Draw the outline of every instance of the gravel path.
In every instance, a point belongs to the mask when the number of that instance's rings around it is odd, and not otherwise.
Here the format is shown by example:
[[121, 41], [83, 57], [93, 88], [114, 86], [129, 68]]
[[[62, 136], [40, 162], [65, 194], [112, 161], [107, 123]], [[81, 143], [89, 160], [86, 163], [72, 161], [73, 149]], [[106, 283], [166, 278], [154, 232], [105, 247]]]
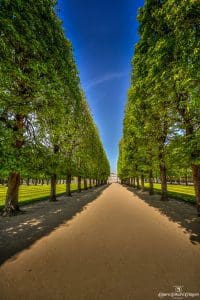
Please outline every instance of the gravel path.
[[[1, 243], [8, 237], [7, 245], [2, 253], [6, 252], [7, 246], [10, 250], [19, 242], [14, 235], [21, 238], [21, 243], [32, 234], [37, 236], [17, 250], [25, 249], [3, 263], [0, 269], [0, 300], [16, 299], [25, 300], [125, 300], [150, 300], [159, 299], [158, 293], [171, 293], [178, 289], [184, 292], [200, 293], [200, 245], [199, 234], [200, 224], [193, 206], [173, 200], [166, 203], [159, 201], [157, 196], [150, 197], [145, 193], [137, 193], [118, 184], [113, 184], [106, 189], [100, 188], [96, 190], [85, 192], [78, 198], [74, 195], [71, 200], [64, 199], [52, 204], [42, 203], [31, 206], [24, 215], [6, 219], [6, 225], [2, 228], [3, 233]], [[189, 297], [186, 299], [200, 299], [200, 297]], [[161, 299], [173, 299], [168, 296]], [[18, 234], [22, 226], [21, 236]]]

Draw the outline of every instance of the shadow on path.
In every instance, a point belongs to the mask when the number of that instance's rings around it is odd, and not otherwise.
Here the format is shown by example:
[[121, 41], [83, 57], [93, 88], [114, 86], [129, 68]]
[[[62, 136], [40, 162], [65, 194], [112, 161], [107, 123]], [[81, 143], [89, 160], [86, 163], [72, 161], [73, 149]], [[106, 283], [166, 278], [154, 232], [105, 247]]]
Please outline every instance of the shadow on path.
[[195, 205], [182, 201], [174, 200], [176, 199], [171, 199], [165, 202], [160, 200], [160, 195], [156, 194], [152, 196], [149, 195], [148, 192], [143, 192], [139, 190], [129, 187], [125, 187], [136, 195], [150, 206], [153, 207], [162, 214], [168, 217], [169, 220], [178, 223], [179, 227], [183, 229], [184, 233], [189, 234], [190, 242], [195, 245], [200, 244], [200, 219], [197, 215], [197, 211]]
[[64, 223], [70, 220], [87, 208], [87, 204], [97, 199], [107, 187], [106, 185], [85, 191], [79, 194], [74, 192], [72, 197], [60, 196], [57, 202], [42, 201], [29, 205], [23, 207], [22, 209], [25, 210], [25, 213], [12, 217], [0, 217], [0, 264], [1, 264], [11, 257], [14, 261], [17, 257], [15, 254], [22, 250], [30, 247], [34, 242], [50, 233]]

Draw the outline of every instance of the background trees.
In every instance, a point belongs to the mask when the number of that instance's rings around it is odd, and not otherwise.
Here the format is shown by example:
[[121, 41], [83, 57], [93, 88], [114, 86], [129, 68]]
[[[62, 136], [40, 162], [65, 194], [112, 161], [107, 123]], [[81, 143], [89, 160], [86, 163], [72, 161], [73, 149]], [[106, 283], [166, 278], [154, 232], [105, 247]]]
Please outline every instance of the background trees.
[[[152, 193], [152, 181], [153, 173], [157, 174], [159, 169], [162, 191], [162, 199], [167, 200], [167, 179], [177, 178], [181, 176], [187, 177], [192, 172], [197, 201], [198, 213], [200, 215], [200, 151], [199, 136], [200, 132], [199, 65], [200, 57], [199, 44], [200, 30], [199, 26], [200, 16], [200, 2], [191, 0], [183, 1], [167, 0], [163, 1], [151, 0], [146, 0], [144, 7], [139, 12], [138, 19], [140, 23], [139, 31], [140, 39], [135, 48], [135, 53], [133, 59], [132, 82], [128, 97], [128, 102], [124, 118], [123, 147], [120, 147], [119, 164], [119, 174], [122, 179], [133, 176], [130, 169], [136, 169], [134, 176], [145, 174], [149, 173]], [[130, 160], [125, 160], [121, 169], [122, 157], [128, 157]]]
[[[5, 210], [5, 214], [11, 214], [19, 210], [18, 203], [18, 195], [21, 175], [26, 178], [43, 176], [51, 178], [51, 200], [56, 200], [56, 182], [58, 178], [68, 178], [69, 183], [71, 176], [82, 176], [86, 178], [92, 177], [96, 179], [107, 179], [109, 172], [109, 164], [98, 134], [82, 92], [76, 66], [73, 57], [71, 44], [65, 37], [60, 21], [57, 16], [54, 9], [56, 1], [52, 0], [42, 0], [36, 3], [34, 0], [13, 2], [2, 0], [0, 4], [0, 91], [0, 124], [1, 142], [0, 146], [1, 162], [1, 177], [9, 176]], [[70, 193], [68, 184], [68, 195]]]

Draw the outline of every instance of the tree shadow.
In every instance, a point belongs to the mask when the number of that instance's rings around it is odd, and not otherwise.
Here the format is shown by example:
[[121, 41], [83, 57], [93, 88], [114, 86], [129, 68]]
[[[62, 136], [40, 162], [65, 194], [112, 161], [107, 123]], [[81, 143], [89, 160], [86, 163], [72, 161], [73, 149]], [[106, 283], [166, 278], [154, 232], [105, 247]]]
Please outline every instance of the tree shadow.
[[147, 192], [143, 192], [139, 190], [129, 187], [126, 188], [135, 194], [142, 200], [146, 202], [149, 206], [153, 207], [162, 214], [168, 217], [169, 220], [174, 222], [178, 224], [185, 234], [189, 235], [190, 240], [192, 244], [196, 245], [200, 244], [200, 219], [197, 215], [197, 210], [195, 204], [187, 203], [181, 200], [169, 199], [169, 201], [164, 201], [160, 200], [160, 195], [156, 194], [151, 196]]
[[89, 189], [80, 193], [73, 193], [72, 197], [63, 196], [59, 197], [57, 202], [50, 202], [46, 200], [21, 207], [26, 212], [12, 217], [0, 217], [0, 264], [4, 263], [8, 259], [12, 257], [14, 261], [17, 257], [17, 253], [31, 246], [36, 241], [45, 236], [46, 236], [63, 224], [70, 220], [87, 208], [87, 205], [98, 198], [108, 186], [102, 186], [97, 188]]

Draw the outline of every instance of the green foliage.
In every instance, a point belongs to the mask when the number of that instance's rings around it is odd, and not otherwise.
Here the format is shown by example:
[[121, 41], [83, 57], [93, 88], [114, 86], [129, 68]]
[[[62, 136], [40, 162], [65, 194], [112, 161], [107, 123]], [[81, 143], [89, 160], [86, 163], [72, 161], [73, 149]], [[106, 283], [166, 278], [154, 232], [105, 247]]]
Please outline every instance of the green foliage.
[[71, 43], [66, 38], [60, 21], [55, 12], [56, 1], [52, 0], [29, 1], [21, 0], [16, 1], [0, 0], [0, 7], [0, 137], [0, 177], [5, 178], [9, 173], [18, 172], [25, 178], [32, 177], [40, 178], [56, 174], [65, 178], [68, 174], [104, 180], [109, 176], [110, 170], [107, 158], [97, 130], [90, 113], [87, 103], [80, 86], [80, 82], [76, 65], [73, 56]]
[[[148, 170], [153, 170], [155, 178], [159, 172], [159, 165], [167, 169], [167, 177], [191, 176], [191, 166], [200, 165], [200, 101], [199, 97], [200, 87], [200, 30], [199, 26], [200, 20], [200, 2], [193, 0], [180, 1], [172, 0], [159, 1], [155, 0], [146, 0], [143, 8], [138, 13], [140, 41], [135, 45], [135, 53], [132, 62], [132, 80], [125, 112], [123, 138], [123, 148], [120, 143], [120, 152], [118, 166], [118, 173], [121, 179], [135, 177], [144, 173], [147, 178]], [[199, 178], [194, 179], [197, 198], [200, 199], [200, 186], [197, 187]]]

